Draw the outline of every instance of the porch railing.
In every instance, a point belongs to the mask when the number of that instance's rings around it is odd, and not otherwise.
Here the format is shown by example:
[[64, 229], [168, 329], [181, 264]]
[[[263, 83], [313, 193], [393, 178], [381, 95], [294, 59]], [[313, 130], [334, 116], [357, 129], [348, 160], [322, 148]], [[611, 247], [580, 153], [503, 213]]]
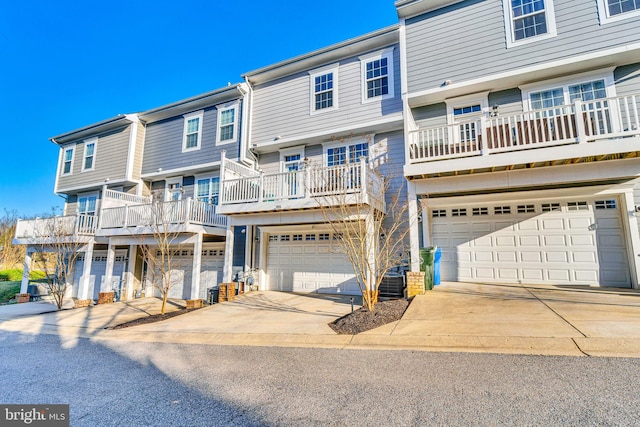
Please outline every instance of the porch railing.
[[210, 226], [226, 227], [226, 217], [216, 213], [216, 206], [189, 198], [183, 200], [159, 202], [141, 205], [134, 205], [102, 209], [100, 228], [104, 229], [159, 226], [174, 224], [198, 224]]
[[17, 220], [15, 238], [34, 238], [34, 239], [63, 237], [70, 236], [80, 236], [78, 235], [89, 236], [95, 234], [97, 226], [97, 215], [80, 214], [76, 215], [71, 215], [46, 218], [38, 218], [31, 220]]
[[141, 196], [113, 190], [109, 189], [105, 189], [103, 195], [105, 199], [111, 199], [118, 202], [134, 204], [147, 204], [151, 201], [149, 197]]
[[246, 177], [223, 180], [221, 184], [221, 204], [226, 205], [232, 204], [266, 202], [355, 193], [364, 191], [370, 194], [376, 191], [381, 191], [382, 187], [376, 174], [368, 173], [369, 165], [363, 160], [359, 162], [322, 168], [309, 167], [299, 170], [270, 174], [263, 174], [253, 177]]
[[640, 94], [610, 98], [597, 99], [586, 102], [577, 100], [572, 104], [496, 117], [483, 117], [476, 120], [442, 126], [423, 128], [410, 132], [409, 151], [410, 163], [416, 163], [460, 157], [483, 155], [566, 144], [592, 142], [601, 139], [621, 138], [640, 135]]

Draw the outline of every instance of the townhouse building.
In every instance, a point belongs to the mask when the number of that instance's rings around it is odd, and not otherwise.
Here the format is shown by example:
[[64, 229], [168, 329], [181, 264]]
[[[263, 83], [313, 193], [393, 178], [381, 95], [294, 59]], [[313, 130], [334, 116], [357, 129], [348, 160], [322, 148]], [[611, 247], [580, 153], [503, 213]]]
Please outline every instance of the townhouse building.
[[[99, 292], [117, 291], [124, 300], [137, 294], [153, 295], [158, 293], [147, 279], [148, 273], [139, 246], [156, 244], [153, 235], [157, 228], [151, 225], [167, 226], [180, 235], [173, 239], [176, 249], [173, 277], [174, 284], [169, 293], [171, 298], [205, 299], [206, 288], [218, 284], [223, 276], [225, 258], [226, 218], [217, 213], [221, 153], [225, 151], [227, 157], [240, 162], [246, 138], [243, 134], [242, 123], [246, 105], [243, 101], [246, 92], [245, 85], [234, 85], [137, 114], [121, 115], [50, 139], [61, 147], [54, 191], [66, 199], [62, 218], [24, 221], [18, 223], [15, 242], [27, 245], [22, 293], [26, 292], [28, 271], [31, 266], [31, 254], [37, 245], [49, 237], [51, 221], [66, 222], [65, 237], [83, 242], [82, 253], [78, 258], [73, 279], [72, 297], [81, 300], [97, 300]], [[237, 263], [243, 263], [244, 253], [236, 255]], [[159, 211], [163, 214], [162, 222], [158, 221]], [[234, 262], [232, 253], [228, 264]]]
[[[339, 237], [328, 224], [322, 209], [335, 207], [345, 199], [330, 196], [357, 192], [374, 211], [385, 212], [379, 193], [381, 186], [371, 169], [396, 165], [398, 172], [391, 187], [396, 188], [404, 181], [401, 167], [404, 160], [404, 145], [400, 74], [400, 56], [398, 28], [393, 26], [248, 73], [243, 76], [250, 92], [250, 113], [248, 127], [252, 163], [249, 167], [227, 159], [223, 163], [219, 212], [225, 215], [231, 227], [245, 227], [251, 248], [247, 253], [247, 267], [254, 271], [261, 289], [304, 292], [360, 294], [352, 265], [336, 241]], [[361, 210], [353, 215], [354, 220], [366, 221], [372, 210]], [[227, 237], [227, 253], [233, 250], [233, 240]]]
[[637, 2], [610, 0], [550, 0], [458, 1], [400, 0], [395, 2], [400, 20], [406, 142], [405, 174], [409, 182], [411, 208], [422, 215], [422, 225], [412, 230], [412, 252], [420, 245], [437, 245], [443, 250], [442, 280], [638, 287], [640, 272], [638, 218], [635, 213], [640, 202], [640, 158], [640, 13]]
[[[405, 186], [411, 221], [411, 269], [418, 270], [420, 246], [442, 247], [442, 280], [628, 287], [640, 287], [640, 51], [640, 7], [636, 1], [616, 0], [396, 0], [399, 24], [244, 74], [243, 82], [152, 110], [117, 117], [51, 138], [61, 148], [54, 191], [66, 198], [64, 216], [70, 225], [69, 236], [85, 244], [73, 280], [73, 297], [82, 300], [97, 299], [98, 292], [117, 288], [125, 299], [140, 293], [153, 295], [139, 246], [154, 244], [148, 226], [153, 200], [162, 200], [174, 214], [171, 225], [180, 232], [178, 280], [169, 297], [202, 300], [208, 287], [251, 275], [262, 290], [359, 294], [352, 268], [323, 212], [337, 207], [339, 194], [357, 194], [379, 214], [385, 214], [385, 195], [373, 169], [384, 170], [392, 189]], [[40, 221], [19, 221], [15, 242], [27, 245], [26, 273]], [[370, 213], [355, 211], [352, 219], [366, 222]]]

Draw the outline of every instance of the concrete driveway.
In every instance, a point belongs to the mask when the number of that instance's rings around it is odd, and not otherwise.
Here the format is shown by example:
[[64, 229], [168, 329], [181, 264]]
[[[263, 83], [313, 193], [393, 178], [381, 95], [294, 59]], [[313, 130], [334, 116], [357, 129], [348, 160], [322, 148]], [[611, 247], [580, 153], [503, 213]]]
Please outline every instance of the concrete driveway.
[[[355, 336], [335, 334], [326, 324], [351, 311], [350, 296], [307, 294], [269, 291], [253, 292], [237, 297], [235, 301], [217, 304], [160, 322], [116, 330], [108, 330], [103, 328], [159, 311], [160, 301], [152, 298], [35, 315], [28, 305], [0, 307], [0, 330], [17, 331], [28, 334], [50, 333], [59, 335], [72, 345], [78, 338], [202, 344], [312, 347], [366, 349], [410, 349], [432, 351], [451, 351], [584, 356], [613, 356], [640, 357], [640, 292], [632, 290], [576, 287], [444, 283], [428, 293], [416, 297], [401, 320]], [[184, 301], [171, 301], [170, 311], [183, 306]], [[360, 298], [353, 298], [356, 309], [361, 303]]]
[[431, 291], [416, 297], [401, 320], [362, 334], [362, 344], [372, 345], [378, 339], [379, 345], [392, 345], [396, 342], [413, 342], [416, 346], [447, 350], [495, 351], [502, 352], [560, 354], [572, 354], [640, 356], [640, 291], [613, 288], [568, 287], [545, 285], [510, 285], [462, 283], [444, 283]]

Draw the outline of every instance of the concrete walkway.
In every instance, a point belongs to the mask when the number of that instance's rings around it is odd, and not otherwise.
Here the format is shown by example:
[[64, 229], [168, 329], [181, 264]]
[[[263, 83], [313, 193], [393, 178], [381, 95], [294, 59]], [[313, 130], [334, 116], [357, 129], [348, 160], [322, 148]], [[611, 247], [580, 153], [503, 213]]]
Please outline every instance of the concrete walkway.
[[[151, 342], [233, 345], [282, 346], [364, 349], [400, 349], [554, 355], [640, 357], [640, 292], [630, 290], [576, 287], [472, 284], [464, 283], [445, 283], [426, 294], [416, 297], [401, 320], [355, 336], [335, 334], [326, 324], [351, 311], [350, 297], [344, 296], [271, 292], [253, 292], [238, 297], [235, 301], [217, 304], [161, 322], [114, 330], [103, 329], [136, 318], [159, 312], [160, 301], [152, 298], [34, 315], [38, 307], [46, 312], [44, 304], [34, 303], [0, 307], [0, 330], [20, 332], [27, 334], [47, 333], [60, 335], [64, 343], [71, 345], [78, 338], [129, 340]], [[183, 306], [184, 301], [172, 301], [168, 310], [174, 310]], [[354, 298], [356, 309], [360, 304], [360, 298]]]

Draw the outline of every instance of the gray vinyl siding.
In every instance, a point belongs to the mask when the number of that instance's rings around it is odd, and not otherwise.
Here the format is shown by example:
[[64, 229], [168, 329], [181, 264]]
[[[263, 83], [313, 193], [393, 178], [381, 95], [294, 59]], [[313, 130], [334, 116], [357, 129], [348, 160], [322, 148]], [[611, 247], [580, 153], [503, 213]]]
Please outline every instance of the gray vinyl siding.
[[634, 94], [640, 94], [640, 63], [637, 63], [618, 67], [614, 70], [614, 78], [616, 89], [616, 94], [619, 96]]
[[558, 36], [506, 49], [506, 44], [503, 9], [501, 0], [469, 0], [409, 19], [406, 23], [407, 57], [407, 73], [409, 93], [439, 87], [446, 79], [455, 83], [542, 63], [632, 43], [639, 40], [640, 17], [634, 17], [599, 25], [596, 0], [554, 0]]
[[[278, 136], [293, 138], [307, 134], [321, 133], [329, 128], [346, 127], [360, 123], [374, 121], [387, 115], [402, 112], [399, 58], [399, 46], [395, 45], [393, 53], [394, 85], [394, 97], [386, 100], [362, 103], [361, 63], [357, 56], [339, 61], [337, 85], [337, 110], [311, 113], [311, 78], [309, 74], [319, 67], [256, 86], [254, 93], [251, 141], [256, 144], [271, 142]], [[332, 65], [336, 63], [325, 64]]]
[[494, 106], [498, 106], [497, 113], [502, 116], [520, 113], [523, 111], [522, 98], [521, 90], [517, 88], [513, 88], [505, 90], [488, 93], [488, 103], [490, 110]]
[[417, 107], [412, 110], [413, 116], [418, 126], [423, 127], [428, 127], [446, 125], [447, 121], [447, 108], [445, 103], [438, 103], [429, 105]]
[[279, 164], [280, 160], [280, 152], [273, 152], [271, 153], [260, 154], [260, 159], [259, 167], [264, 174], [272, 174], [280, 172], [280, 168]]
[[[94, 169], [82, 172], [82, 168], [84, 159], [84, 141], [90, 138], [67, 144], [60, 149], [64, 150], [71, 145], [75, 147], [73, 155], [73, 166], [71, 175], [58, 176], [58, 185], [56, 191], [64, 190], [68, 188], [77, 188], [85, 185], [101, 183], [107, 178], [112, 181], [125, 180], [129, 141], [130, 127], [126, 126], [103, 134], [98, 135], [98, 140], [95, 151], [94, 160]], [[62, 164], [59, 165], [58, 174], [62, 169]]]
[[196, 167], [200, 165], [220, 161], [222, 150], [226, 150], [228, 158], [237, 159], [239, 150], [239, 142], [241, 137], [242, 103], [239, 102], [237, 112], [238, 116], [236, 121], [237, 131], [237, 140], [233, 143], [216, 144], [218, 111], [214, 106], [204, 109], [202, 128], [202, 139], [200, 143], [200, 149], [182, 153], [184, 125], [184, 119], [182, 115], [147, 125], [145, 138], [142, 174], [154, 173], [160, 168], [167, 170], [189, 167]]
[[141, 172], [142, 168], [145, 133], [145, 126], [143, 123], [139, 123], [137, 127], [136, 143], [134, 155], [134, 161], [132, 174], [132, 178], [135, 180], [140, 179]]
[[[640, 183], [639, 183], [635, 185], [633, 195], [634, 193], [634, 205], [636, 206], [640, 206]], [[638, 224], [639, 229], [640, 227], [640, 216], [636, 216], [636, 220]]]

